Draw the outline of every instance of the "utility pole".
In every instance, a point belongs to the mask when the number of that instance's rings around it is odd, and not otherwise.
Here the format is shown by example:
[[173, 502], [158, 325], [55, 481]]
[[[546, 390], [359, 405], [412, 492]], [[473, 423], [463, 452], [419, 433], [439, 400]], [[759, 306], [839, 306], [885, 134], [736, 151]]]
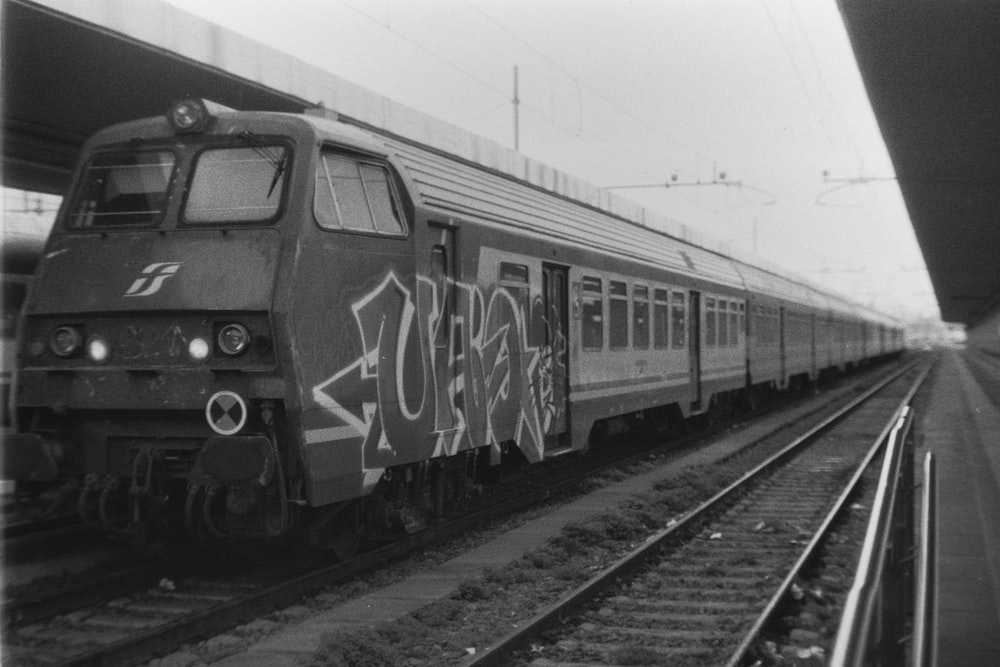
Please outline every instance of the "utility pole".
[[515, 64], [514, 69], [514, 94], [513, 98], [514, 112], [514, 147], [515, 151], [519, 151], [519, 97], [518, 74], [518, 68]]

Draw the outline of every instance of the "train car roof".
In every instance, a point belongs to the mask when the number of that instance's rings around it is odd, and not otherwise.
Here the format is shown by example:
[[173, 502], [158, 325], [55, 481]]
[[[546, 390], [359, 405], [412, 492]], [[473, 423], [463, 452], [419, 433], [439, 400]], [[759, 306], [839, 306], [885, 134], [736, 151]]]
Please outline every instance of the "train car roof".
[[856, 304], [758, 257], [739, 252], [680, 223], [511, 150], [441, 122], [421, 116], [421, 123], [406, 125], [407, 116], [397, 122], [405, 125], [405, 136], [384, 128], [367, 126], [320, 108], [307, 113], [320, 130], [337, 133], [354, 123], [372, 132], [372, 140], [385, 142], [416, 183], [423, 204], [445, 214], [507, 228], [513, 227], [523, 234], [544, 237], [555, 236], [578, 247], [612, 253], [673, 271], [843, 315], [859, 316]]
[[389, 140], [399, 161], [403, 164], [416, 184], [425, 205], [446, 215], [512, 230], [522, 235], [546, 239], [554, 238], [579, 248], [613, 254], [639, 262], [742, 289], [744, 282], [730, 259], [695, 246], [681, 243], [655, 230], [640, 226], [561, 196], [554, 197], [543, 189], [500, 176], [439, 154], [398, 141]]
[[[419, 123], [402, 117], [394, 126], [406, 130], [403, 134], [351, 120], [321, 108], [303, 115], [260, 111], [258, 118], [277, 117], [295, 119], [353, 148], [394, 157], [405, 167], [417, 186], [424, 205], [444, 213], [490, 225], [513, 227], [523, 234], [540, 238], [555, 236], [577, 247], [608, 252], [693, 277], [841, 313], [875, 317], [876, 313], [813, 284], [755, 256], [743, 254], [676, 221], [504, 147], [422, 115]], [[172, 130], [162, 115], [113, 126], [96, 133], [90, 142], [122, 141], [138, 136], [157, 136]], [[217, 114], [221, 122], [233, 122], [240, 118], [238, 112]]]

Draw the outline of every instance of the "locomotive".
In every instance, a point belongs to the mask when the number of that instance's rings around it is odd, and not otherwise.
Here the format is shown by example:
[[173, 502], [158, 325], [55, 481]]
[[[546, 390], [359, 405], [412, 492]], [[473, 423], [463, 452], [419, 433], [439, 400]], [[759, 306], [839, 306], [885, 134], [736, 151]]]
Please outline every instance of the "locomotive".
[[194, 98], [176, 103], [164, 116], [125, 123], [100, 131], [87, 142], [37, 270], [21, 323], [12, 410], [15, 424], [4, 445], [4, 478], [16, 480], [18, 492], [56, 505], [73, 501], [88, 523], [131, 535], [163, 522], [205, 539], [277, 538], [299, 529], [317, 545], [346, 553], [364, 532], [418, 529], [508, 461], [531, 463], [581, 449], [636, 422], [671, 423], [744, 399], [759, 387], [780, 388], [903, 349], [898, 322], [776, 272], [691, 244], [566, 192], [563, 177], [550, 170], [487, 164], [322, 113], [239, 112]]

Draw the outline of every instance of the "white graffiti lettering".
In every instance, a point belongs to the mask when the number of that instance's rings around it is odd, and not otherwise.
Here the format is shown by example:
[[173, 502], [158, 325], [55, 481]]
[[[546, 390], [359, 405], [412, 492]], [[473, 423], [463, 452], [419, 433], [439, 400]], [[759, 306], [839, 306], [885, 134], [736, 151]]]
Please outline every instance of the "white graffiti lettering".
[[[362, 347], [356, 360], [313, 388], [313, 399], [344, 425], [351, 427], [362, 440], [364, 469], [385, 468], [405, 460], [451, 455], [464, 449], [515, 442], [530, 461], [542, 458], [545, 434], [562, 409], [553, 390], [553, 374], [567, 372], [560, 365], [565, 344], [557, 324], [544, 317], [540, 301], [533, 308], [526, 295], [516, 295], [501, 287], [486, 292], [478, 285], [417, 278], [415, 295], [390, 271], [377, 288], [351, 305]], [[558, 334], [546, 333], [545, 327], [552, 327]]]

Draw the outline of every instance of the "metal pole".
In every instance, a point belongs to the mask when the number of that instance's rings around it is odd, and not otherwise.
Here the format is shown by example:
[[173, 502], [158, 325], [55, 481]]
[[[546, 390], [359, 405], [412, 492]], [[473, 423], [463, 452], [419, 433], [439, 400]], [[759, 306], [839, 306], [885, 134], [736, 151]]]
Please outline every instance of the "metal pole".
[[513, 99], [514, 109], [514, 145], [515, 151], [519, 151], [519, 96], [518, 73], [518, 67], [514, 65], [514, 95]]

